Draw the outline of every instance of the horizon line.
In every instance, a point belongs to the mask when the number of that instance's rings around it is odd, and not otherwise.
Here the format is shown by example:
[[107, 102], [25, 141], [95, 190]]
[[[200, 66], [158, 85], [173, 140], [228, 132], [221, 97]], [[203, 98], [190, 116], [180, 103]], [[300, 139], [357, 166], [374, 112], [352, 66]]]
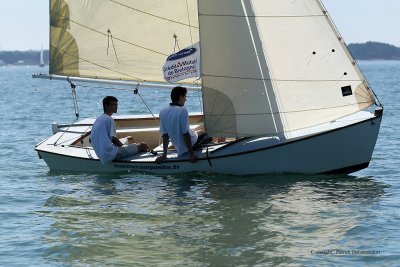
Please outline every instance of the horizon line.
[[[357, 42], [352, 42], [346, 43], [346, 45], [355, 44], [364, 44], [372, 42], [373, 43], [378, 43], [385, 44], [393, 46], [400, 48], [400, 45], [396, 45], [391, 43], [380, 41], [375, 41], [369, 40], [371, 41]], [[38, 51], [39, 52], [43, 49], [34, 48], [29, 48], [31, 49], [19, 50], [20, 49], [8, 50], [0, 49], [0, 53], [3, 52], [34, 52]], [[45, 51], [49, 51], [49, 48], [47, 48], [45, 49], [42, 50]]]

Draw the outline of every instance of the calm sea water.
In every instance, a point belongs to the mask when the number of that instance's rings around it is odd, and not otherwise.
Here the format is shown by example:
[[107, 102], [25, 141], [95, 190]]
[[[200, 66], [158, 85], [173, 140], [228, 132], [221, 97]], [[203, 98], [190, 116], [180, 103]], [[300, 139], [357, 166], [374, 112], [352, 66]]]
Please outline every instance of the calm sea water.
[[[64, 82], [31, 79], [31, 73], [48, 71], [37, 67], [0, 67], [0, 108], [2, 113], [0, 139], [0, 266], [270, 266], [274, 265], [289, 266], [334, 266], [398, 266], [400, 261], [400, 159], [399, 155], [400, 103], [400, 61], [360, 62], [365, 75], [385, 106], [384, 117], [378, 142], [369, 168], [351, 175], [328, 176], [316, 175], [287, 175], [240, 177], [206, 174], [194, 174], [159, 176], [130, 173], [115, 175], [78, 174], [49, 171], [44, 162], [39, 160], [34, 149], [34, 145], [51, 134], [51, 122], [73, 122], [75, 117], [69, 85]], [[120, 114], [136, 114], [148, 111], [137, 96], [128, 91], [78, 87], [78, 101], [81, 118], [95, 116], [101, 113], [101, 100], [105, 94], [115, 95], [120, 99]], [[153, 112], [158, 112], [166, 103], [168, 92], [140, 92]], [[188, 104], [190, 110], [199, 110], [198, 94], [190, 93]]]

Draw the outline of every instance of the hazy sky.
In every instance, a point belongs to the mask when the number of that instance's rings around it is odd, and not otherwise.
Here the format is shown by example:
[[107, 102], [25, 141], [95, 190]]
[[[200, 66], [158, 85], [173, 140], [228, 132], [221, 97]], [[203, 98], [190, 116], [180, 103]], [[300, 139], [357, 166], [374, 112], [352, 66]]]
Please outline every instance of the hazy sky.
[[[400, 0], [322, 0], [332, 17], [337, 27], [347, 43], [371, 41], [378, 41], [400, 46], [400, 32], [397, 28], [400, 24]], [[48, 7], [49, 0], [0, 0], [0, 50], [19, 50], [40, 49], [42, 44], [44, 48], [48, 48], [48, 26], [49, 22]]]

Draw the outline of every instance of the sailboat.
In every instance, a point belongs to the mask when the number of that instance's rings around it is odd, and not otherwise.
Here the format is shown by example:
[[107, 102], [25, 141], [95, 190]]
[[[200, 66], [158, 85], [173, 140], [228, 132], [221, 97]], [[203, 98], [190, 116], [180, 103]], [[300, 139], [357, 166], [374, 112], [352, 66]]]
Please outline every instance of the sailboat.
[[[50, 59], [49, 74], [35, 74], [35, 78], [60, 79], [70, 83], [73, 89], [79, 83], [94, 82], [129, 86], [137, 91], [145, 87], [157, 90], [169, 89], [178, 84], [200, 88], [202, 97], [202, 111], [190, 114], [191, 129], [204, 129], [210, 136], [223, 137], [223, 141], [204, 145], [195, 151], [198, 160], [193, 164], [184, 156], [178, 157], [175, 150], [170, 148], [166, 162], [155, 164], [156, 153], [161, 152], [158, 116], [146, 115], [114, 116], [118, 138], [133, 136], [135, 140], [147, 142], [153, 149], [154, 153], [145, 152], [102, 165], [88, 141], [94, 118], [85, 119], [70, 125], [53, 124], [53, 135], [36, 145], [36, 151], [51, 169], [91, 172], [110, 172], [133, 171], [161, 174], [192, 172], [207, 172], [240, 175], [275, 173], [349, 173], [368, 167], [377, 139], [383, 113], [383, 107], [351, 55], [322, 2], [318, 0], [169, 0], [95, 0], [87, 1], [65, 0], [50, 0]], [[172, 58], [180, 62], [165, 67], [166, 62]], [[180, 80], [181, 72], [189, 71], [189, 75]]]
[[44, 62], [43, 49], [44, 48], [41, 48], [40, 55], [40, 61], [39, 65], [40, 67], [44, 67], [45, 66]]

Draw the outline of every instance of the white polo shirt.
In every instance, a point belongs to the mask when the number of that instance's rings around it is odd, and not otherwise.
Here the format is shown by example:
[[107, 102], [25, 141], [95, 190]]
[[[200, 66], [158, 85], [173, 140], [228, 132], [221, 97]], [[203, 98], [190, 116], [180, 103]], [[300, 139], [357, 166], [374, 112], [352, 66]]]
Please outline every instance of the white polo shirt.
[[183, 134], [189, 132], [191, 137], [191, 141], [192, 145], [197, 141], [198, 136], [196, 132], [190, 130], [189, 121], [189, 115], [187, 109], [180, 106], [172, 105], [160, 111], [160, 131], [162, 135], [167, 134], [178, 153], [179, 156], [187, 152], [188, 150], [183, 137]]
[[101, 163], [105, 164], [110, 162], [114, 160], [117, 155], [118, 151], [118, 147], [112, 143], [112, 137], [116, 136], [116, 130], [114, 121], [112, 117], [106, 114], [103, 114], [97, 118], [92, 127], [91, 136], [91, 143], [97, 155], [101, 162]]

